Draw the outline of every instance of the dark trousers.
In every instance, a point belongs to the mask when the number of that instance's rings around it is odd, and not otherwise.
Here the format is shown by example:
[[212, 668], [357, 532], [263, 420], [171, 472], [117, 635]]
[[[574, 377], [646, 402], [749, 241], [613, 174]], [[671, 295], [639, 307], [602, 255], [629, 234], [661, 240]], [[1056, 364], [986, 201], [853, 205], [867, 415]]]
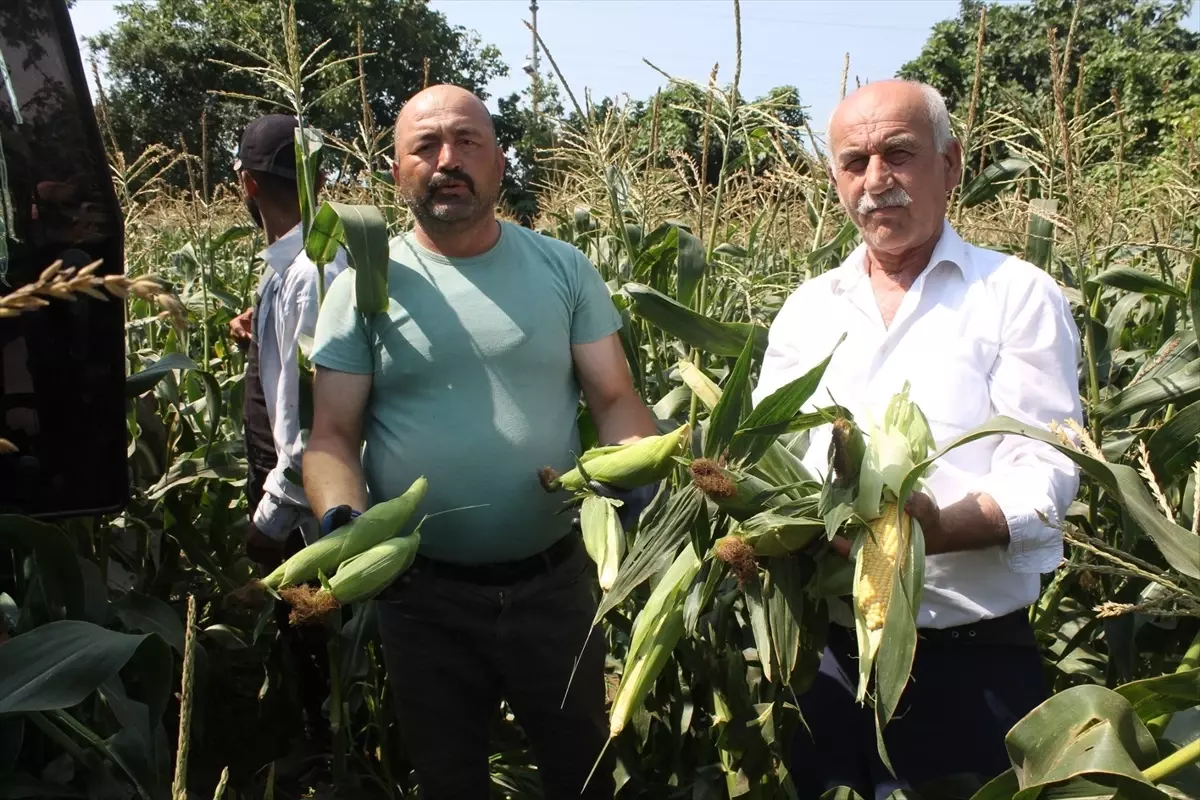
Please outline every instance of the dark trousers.
[[421, 558], [379, 599], [379, 624], [404, 746], [414, 766], [426, 800], [486, 800], [489, 796], [489, 727], [505, 699], [530, 742], [547, 798], [613, 798], [612, 757], [608, 752], [582, 794], [581, 787], [603, 749], [608, 733], [604, 685], [605, 641], [600, 627], [593, 628], [595, 567], [575, 535], [563, 560], [531, 577], [499, 584], [475, 582]]
[[801, 800], [820, 798], [824, 791], [841, 786], [851, 787], [866, 800], [885, 800], [895, 789], [918, 790], [924, 785], [962, 775], [981, 785], [1011, 767], [1003, 741], [1007, 731], [1019, 720], [1049, 696], [1042, 671], [1041, 656], [1024, 611], [1003, 617], [949, 630], [920, 629], [911, 677], [892, 720], [884, 729], [885, 748], [899, 779], [891, 775], [878, 757], [873, 709], [854, 700], [859, 675], [855, 631], [833, 624], [815, 683], [800, 699], [801, 712], [811, 732], [801, 725], [795, 735], [791, 773]]

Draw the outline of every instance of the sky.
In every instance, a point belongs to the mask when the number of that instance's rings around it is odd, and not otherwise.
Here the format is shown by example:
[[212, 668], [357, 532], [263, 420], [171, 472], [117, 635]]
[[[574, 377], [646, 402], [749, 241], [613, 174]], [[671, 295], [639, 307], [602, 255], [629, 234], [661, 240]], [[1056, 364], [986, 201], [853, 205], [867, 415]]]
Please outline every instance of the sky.
[[[844, 57], [850, 54], [849, 84], [891, 77], [902, 64], [918, 55], [934, 23], [957, 16], [959, 0], [742, 0], [742, 94], [754, 99], [777, 85], [795, 85], [817, 131], [821, 131], [838, 99]], [[724, 84], [732, 79], [735, 62], [735, 31], [732, 0], [538, 0], [538, 32], [580, 103], [587, 88], [593, 98], [626, 96], [645, 101], [667, 80], [642, 60], [647, 59], [670, 75], [705, 84], [714, 63], [719, 63], [718, 81]], [[531, 33], [522, 21], [530, 19], [529, 0], [431, 0], [430, 6], [444, 13], [449, 23], [474, 30], [483, 42], [498, 47], [510, 73], [490, 83], [488, 105], [496, 111], [495, 99], [526, 87], [530, 80], [521, 67], [532, 53]], [[77, 37], [84, 38], [116, 24], [118, 0], [78, 0], [71, 14]], [[1200, 0], [1196, 0], [1188, 25], [1200, 25]], [[542, 73], [551, 71], [543, 53]]]

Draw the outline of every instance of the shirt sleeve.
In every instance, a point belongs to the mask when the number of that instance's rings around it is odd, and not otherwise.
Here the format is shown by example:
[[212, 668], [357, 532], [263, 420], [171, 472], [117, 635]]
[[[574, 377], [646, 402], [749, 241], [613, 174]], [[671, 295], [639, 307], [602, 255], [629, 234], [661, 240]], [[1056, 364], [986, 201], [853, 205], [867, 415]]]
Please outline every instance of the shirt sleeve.
[[368, 374], [374, 371], [374, 354], [368, 329], [357, 309], [354, 297], [355, 288], [354, 271], [347, 269], [338, 274], [329, 287], [316, 322], [311, 361], [318, 366], [342, 372]]
[[571, 344], [585, 344], [599, 340], [619, 330], [622, 324], [620, 316], [615, 307], [607, 287], [598, 271], [583, 254], [576, 255], [577, 267], [574, 271], [576, 276], [575, 300], [571, 320]]
[[[1078, 385], [1079, 333], [1065, 296], [1048, 279], [1033, 281], [1027, 289], [1008, 298], [998, 354], [990, 376], [990, 393], [994, 412], [1042, 429], [1052, 422], [1062, 424], [1071, 419], [1083, 424]], [[1053, 572], [1063, 557], [1062, 533], [1058, 528], [1079, 487], [1078, 469], [1072, 461], [1047, 444], [1021, 436], [1004, 436], [993, 454], [991, 472], [975, 488], [990, 495], [1005, 515], [1010, 538], [1006, 556], [1013, 572]], [[1051, 524], [1041, 521], [1040, 512]]]

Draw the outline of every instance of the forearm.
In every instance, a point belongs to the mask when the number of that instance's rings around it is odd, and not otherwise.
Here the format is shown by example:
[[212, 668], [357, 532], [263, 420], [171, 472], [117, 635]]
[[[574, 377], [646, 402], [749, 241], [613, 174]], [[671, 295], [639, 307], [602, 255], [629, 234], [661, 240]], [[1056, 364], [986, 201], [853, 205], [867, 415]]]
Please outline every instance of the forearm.
[[962, 499], [940, 510], [937, 521], [926, 531], [923, 525], [927, 555], [950, 552], [984, 549], [990, 547], [1007, 547], [1009, 540], [1009, 532], [1005, 516], [994, 500], [986, 493], [971, 493]]
[[656, 435], [658, 431], [653, 417], [648, 408], [635, 393], [631, 392], [620, 396], [602, 408], [592, 410], [592, 416], [597, 428], [598, 439], [602, 445], [627, 443], [646, 436]]
[[357, 443], [353, 445], [343, 438], [327, 436], [310, 439], [303, 458], [304, 489], [314, 514], [320, 519], [331, 508], [345, 504], [356, 510], [362, 511], [366, 509], [367, 501], [366, 488]]

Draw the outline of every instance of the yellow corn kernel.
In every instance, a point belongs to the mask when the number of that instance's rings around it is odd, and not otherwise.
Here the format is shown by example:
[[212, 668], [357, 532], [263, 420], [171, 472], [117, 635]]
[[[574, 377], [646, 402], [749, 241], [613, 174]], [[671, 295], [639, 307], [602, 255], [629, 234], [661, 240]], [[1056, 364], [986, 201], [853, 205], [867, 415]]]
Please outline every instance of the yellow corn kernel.
[[858, 584], [855, 589], [855, 600], [862, 612], [867, 628], [872, 631], [882, 628], [886, 619], [892, 594], [892, 586], [902, 545], [907, 542], [910, 526], [910, 519], [907, 513], [901, 515], [901, 523], [897, 523], [897, 504], [889, 503], [883, 507], [881, 515], [870, 523], [871, 534], [865, 538], [857, 556], [862, 562]]

